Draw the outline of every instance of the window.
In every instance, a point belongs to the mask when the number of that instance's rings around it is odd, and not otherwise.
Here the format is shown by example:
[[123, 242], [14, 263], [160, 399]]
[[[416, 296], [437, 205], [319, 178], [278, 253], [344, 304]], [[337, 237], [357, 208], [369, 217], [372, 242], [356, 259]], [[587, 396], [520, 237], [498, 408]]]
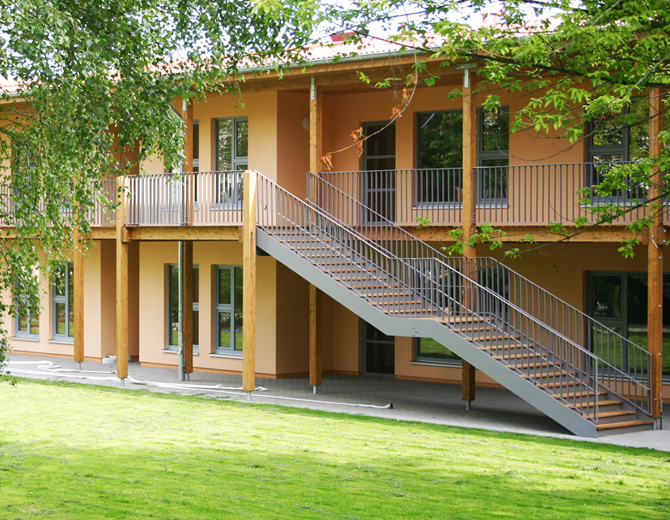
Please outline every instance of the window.
[[192, 163], [193, 172], [199, 172], [199, 121], [194, 119], [193, 124], [193, 165]]
[[[647, 298], [648, 282], [646, 273], [620, 272], [591, 272], [588, 277], [588, 304], [589, 314], [604, 326], [608, 327], [642, 347], [646, 348], [648, 331], [647, 314]], [[670, 274], [664, 274], [663, 283], [663, 376], [670, 376]], [[598, 330], [593, 330], [591, 339], [593, 348], [597, 353], [606, 357], [607, 353], [616, 356], [616, 362], [622, 362], [625, 368], [627, 362], [632, 363], [625, 358], [625, 352], [618, 351], [618, 346], [600, 344], [607, 337], [600, 334]]]
[[74, 302], [73, 279], [73, 266], [72, 262], [61, 262], [56, 265], [53, 273], [52, 288], [53, 310], [53, 335], [54, 339], [61, 340], [72, 341], [74, 337]]
[[418, 166], [422, 170], [417, 173], [417, 202], [426, 204], [437, 203], [453, 203], [462, 201], [463, 114], [461, 110], [451, 111], [417, 113]]
[[242, 350], [243, 324], [243, 272], [241, 266], [217, 266], [216, 271], [216, 303], [215, 307], [216, 339], [215, 352], [222, 354], [241, 354]]
[[461, 361], [459, 357], [432, 338], [415, 338], [415, 359], [418, 361], [433, 362], [448, 363], [458, 365], [460, 365]]
[[[240, 172], [248, 169], [248, 118], [227, 118], [225, 119], [217, 119], [215, 123], [215, 169], [219, 172]], [[238, 205], [243, 202], [242, 174], [219, 173], [216, 180], [217, 194], [217, 204], [232, 205]]]
[[[168, 302], [168, 308], [167, 333], [168, 341], [167, 350], [177, 351], [179, 347], [179, 268], [178, 264], [168, 264], [167, 268]], [[199, 270], [197, 266], [194, 266], [193, 275], [193, 344], [194, 352], [197, 352], [199, 343]]]
[[477, 163], [480, 167], [477, 181], [478, 199], [492, 203], [502, 203], [506, 202], [508, 194], [509, 137], [509, 107], [501, 107], [498, 112], [491, 112], [481, 108], [477, 110]]
[[[39, 335], [39, 296], [36, 290], [32, 291], [38, 287], [24, 288], [17, 286], [15, 292], [15, 336], [37, 338]], [[38, 281], [37, 272], [34, 272], [34, 281], [37, 286]]]
[[[624, 110], [622, 116], [605, 117], [589, 124], [588, 155], [588, 166], [586, 172], [586, 180], [588, 187], [602, 183], [606, 176], [607, 172], [613, 165], [632, 162], [637, 162], [647, 157], [649, 152], [649, 107], [648, 98], [633, 101], [630, 107]], [[641, 198], [645, 197], [644, 188], [634, 186], [627, 189], [614, 191], [611, 196], [616, 199]]]

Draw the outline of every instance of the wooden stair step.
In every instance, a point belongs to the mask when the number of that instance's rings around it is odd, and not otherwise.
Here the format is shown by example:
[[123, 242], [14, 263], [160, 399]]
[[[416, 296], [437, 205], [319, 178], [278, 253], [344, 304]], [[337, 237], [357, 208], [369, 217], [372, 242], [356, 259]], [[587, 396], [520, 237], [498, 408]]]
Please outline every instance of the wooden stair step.
[[597, 430], [601, 431], [613, 429], [623, 428], [639, 426], [649, 426], [653, 425], [653, 421], [643, 420], [629, 420], [631, 421], [626, 421], [607, 423], [597, 425]]
[[536, 374], [524, 374], [521, 376], [525, 379], [539, 379], [551, 377], [562, 377], [570, 375], [563, 371], [556, 371], [554, 372], [543, 372]]
[[[582, 390], [580, 391], [563, 393], [557, 394], [553, 394], [553, 397], [557, 398], [567, 398], [582, 397], [593, 396], [597, 394], [592, 390]], [[608, 392], [600, 390], [602, 391], [598, 391], [598, 395], [606, 395]]]
[[378, 270], [375, 268], [364, 269], [358, 268], [352, 267], [352, 268], [330, 269], [323, 270], [326, 272], [333, 273], [353, 273], [375, 272]]
[[499, 360], [520, 359], [531, 357], [538, 357], [538, 354], [537, 354], [533, 352], [527, 352], [525, 353], [513, 354], [497, 355], [491, 356], [495, 359]]
[[495, 327], [491, 326], [481, 326], [479, 327], [467, 327], [455, 329], [458, 331], [461, 332], [484, 332], [491, 331], [495, 330]]
[[570, 381], [552, 382], [539, 385], [545, 388], [565, 388], [578, 385], [581, 382], [573, 380], [568, 380]]
[[462, 323], [472, 323], [476, 322], [485, 323], [486, 321], [485, 319], [480, 317], [462, 316], [448, 316], [448, 317], [440, 319], [440, 323], [447, 323], [451, 324]]
[[[598, 405], [602, 407], [605, 406], [611, 406], [620, 405], [624, 402], [620, 400], [603, 400], [598, 402]], [[573, 405], [569, 405], [569, 407], [574, 408], [588, 408], [596, 406], [594, 401], [593, 401], [582, 403], [578, 403]]]
[[379, 306], [390, 305], [396, 306], [397, 305], [417, 305], [421, 303], [420, 299], [415, 301], [395, 301], [369, 302], [373, 305]]
[[[482, 336], [470, 338], [464, 338], [468, 341], [491, 341], [509, 339], [519, 339], [521, 336], [510, 336], [504, 333], [498, 335]], [[491, 346], [490, 349], [492, 350], [496, 349], [513, 348], [509, 346], [497, 346]], [[521, 348], [519, 347], [512, 347], [515, 348]]]
[[[598, 413], [598, 419], [602, 419], [614, 417], [636, 415], [636, 412], [629, 410], [613, 410], [611, 411], [603, 411]], [[593, 418], [590, 414], [589, 416]]]
[[405, 314], [426, 313], [435, 313], [435, 310], [431, 309], [394, 309], [387, 311], [390, 314]]

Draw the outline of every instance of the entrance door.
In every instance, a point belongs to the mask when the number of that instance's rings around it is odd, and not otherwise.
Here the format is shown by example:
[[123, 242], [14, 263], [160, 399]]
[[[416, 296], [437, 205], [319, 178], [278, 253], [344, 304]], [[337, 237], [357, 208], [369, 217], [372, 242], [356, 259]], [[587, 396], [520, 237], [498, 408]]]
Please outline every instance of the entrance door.
[[371, 325], [363, 321], [363, 340], [364, 362], [364, 372], [368, 374], [373, 374], [394, 375], [394, 344], [395, 340], [393, 336], [388, 336]]
[[363, 168], [365, 172], [363, 176], [363, 203], [374, 211], [363, 216], [363, 221], [368, 224], [380, 223], [380, 215], [391, 221], [395, 221], [396, 193], [395, 150], [395, 139], [396, 135], [394, 123], [384, 128], [389, 122], [372, 122], [363, 124], [364, 134], [371, 137], [364, 142]]

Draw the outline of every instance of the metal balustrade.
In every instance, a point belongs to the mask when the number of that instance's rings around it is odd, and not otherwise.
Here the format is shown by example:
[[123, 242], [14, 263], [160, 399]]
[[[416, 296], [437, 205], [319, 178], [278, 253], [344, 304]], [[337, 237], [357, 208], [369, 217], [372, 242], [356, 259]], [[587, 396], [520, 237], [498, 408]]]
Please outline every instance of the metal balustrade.
[[128, 192], [126, 212], [126, 226], [241, 226], [243, 212], [242, 171], [216, 171], [175, 174], [149, 174], [129, 176], [125, 179]]
[[[572, 164], [540, 164], [474, 167], [474, 188], [476, 196], [476, 222], [498, 226], [546, 226], [553, 221], [568, 226], [573, 225], [577, 219], [586, 219], [587, 223], [596, 223], [600, 215], [597, 209], [611, 203], [627, 213], [612, 220], [611, 225], [626, 225], [645, 216], [644, 199], [647, 193], [640, 186], [633, 186], [626, 190], [620, 190], [609, 196], [599, 196], [591, 187], [602, 181], [606, 169], [614, 165], [598, 163], [576, 163]], [[463, 171], [459, 168], [442, 169], [411, 169], [362, 171], [321, 172], [321, 176], [332, 185], [349, 194], [368, 209], [361, 209], [354, 206], [338, 208], [342, 213], [336, 216], [348, 225], [372, 224], [377, 213], [401, 226], [417, 225], [417, 219], [424, 219], [436, 226], [460, 226], [462, 222]], [[587, 204], [582, 202], [582, 189], [592, 200]]]
[[[448, 300], [453, 304], [458, 300], [468, 302], [462, 310], [484, 316], [495, 316], [504, 322], [497, 327], [504, 331], [513, 331], [536, 350], [540, 350], [544, 358], [570, 367], [570, 371], [589, 381], [599, 381], [601, 385], [621, 396], [647, 414], [651, 410], [650, 387], [651, 358], [648, 352], [511, 269], [497, 260], [490, 258], [449, 257], [418, 239], [378, 213], [369, 225], [353, 219], [340, 221], [338, 216], [359, 215], [372, 210], [363, 206], [356, 198], [319, 176], [308, 174], [308, 200], [359, 237], [372, 242], [380, 249], [415, 267], [424, 276], [423, 281], [439, 299], [434, 303], [441, 305]], [[493, 350], [510, 354], [513, 347], [502, 340]], [[463, 287], [463, 282], [479, 288], [466, 292]], [[560, 379], [551, 383], [564, 384]]]

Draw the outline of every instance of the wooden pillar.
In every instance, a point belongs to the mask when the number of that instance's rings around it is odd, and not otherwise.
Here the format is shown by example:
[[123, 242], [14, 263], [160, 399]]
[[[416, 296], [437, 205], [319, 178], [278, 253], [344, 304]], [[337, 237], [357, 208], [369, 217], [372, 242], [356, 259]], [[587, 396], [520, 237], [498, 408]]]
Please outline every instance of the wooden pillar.
[[[663, 197], [662, 186], [662, 174], [659, 168], [655, 167], [652, 173], [651, 185], [649, 194], [648, 215], [652, 222], [652, 226], [649, 230], [648, 251], [648, 347], [651, 357], [651, 381], [652, 415], [655, 420], [660, 419], [662, 410], [662, 359], [663, 337], [663, 246], [665, 239], [664, 227], [662, 221]], [[657, 157], [661, 152], [661, 146], [658, 135], [664, 128], [664, 92], [659, 89], [653, 89], [650, 95], [650, 157]]]
[[250, 392], [255, 389], [255, 358], [256, 336], [256, 219], [256, 182], [257, 178], [255, 172], [245, 171], [243, 188], [244, 198], [243, 243], [243, 376], [243, 391]]
[[123, 380], [128, 377], [128, 354], [129, 332], [128, 323], [129, 319], [128, 276], [129, 263], [128, 258], [128, 245], [125, 233], [125, 208], [126, 200], [124, 186], [125, 177], [119, 175], [117, 182], [118, 206], [116, 212], [116, 336], [116, 357], [117, 377]]
[[183, 326], [182, 337], [183, 344], [182, 347], [184, 364], [183, 368], [184, 374], [189, 374], [193, 372], [193, 337], [194, 333], [193, 312], [193, 305], [194, 281], [193, 274], [194, 270], [193, 263], [193, 241], [184, 241], [182, 246], [183, 250], [182, 261], [183, 259], [183, 307], [183, 317], [182, 322]]
[[[322, 384], [322, 356], [321, 333], [321, 292], [314, 286], [310, 284], [309, 301], [309, 360], [310, 380], [314, 393], [316, 393], [316, 387]], [[310, 127], [310, 171], [315, 174], [319, 174], [321, 170], [321, 157], [323, 152], [322, 121], [322, 99], [321, 88], [316, 85], [315, 77], [312, 77], [310, 91], [310, 111], [309, 115]], [[315, 200], [313, 192], [310, 196]]]
[[192, 226], [194, 213], [195, 191], [195, 185], [196, 179], [194, 175], [188, 172], [193, 172], [194, 147], [193, 134], [194, 121], [193, 104], [187, 104], [185, 100], [183, 103], [183, 117], [185, 125], [185, 158], [183, 167], [183, 171], [186, 172], [184, 176], [184, 191], [185, 203], [184, 207], [185, 213], [185, 223]]
[[81, 250], [81, 243], [79, 231], [74, 231], [73, 261], [74, 319], [74, 362], [81, 364], [84, 360], [84, 262], [84, 256]]
[[[473, 260], [476, 256], [476, 247], [469, 245], [471, 238], [476, 232], [476, 207], [477, 193], [475, 168], [477, 159], [476, 155], [477, 147], [476, 141], [477, 123], [476, 103], [474, 98], [475, 78], [469, 69], [464, 69], [463, 100], [463, 183], [462, 194], [463, 198], [462, 207], [462, 240], [464, 244], [464, 274], [473, 280], [476, 275]], [[475, 399], [475, 368], [463, 360], [462, 371], [462, 398], [466, 403], [466, 408], [470, 409], [471, 402]], [[471, 308], [475, 305], [475, 288], [466, 286], [463, 303], [466, 307]]]

